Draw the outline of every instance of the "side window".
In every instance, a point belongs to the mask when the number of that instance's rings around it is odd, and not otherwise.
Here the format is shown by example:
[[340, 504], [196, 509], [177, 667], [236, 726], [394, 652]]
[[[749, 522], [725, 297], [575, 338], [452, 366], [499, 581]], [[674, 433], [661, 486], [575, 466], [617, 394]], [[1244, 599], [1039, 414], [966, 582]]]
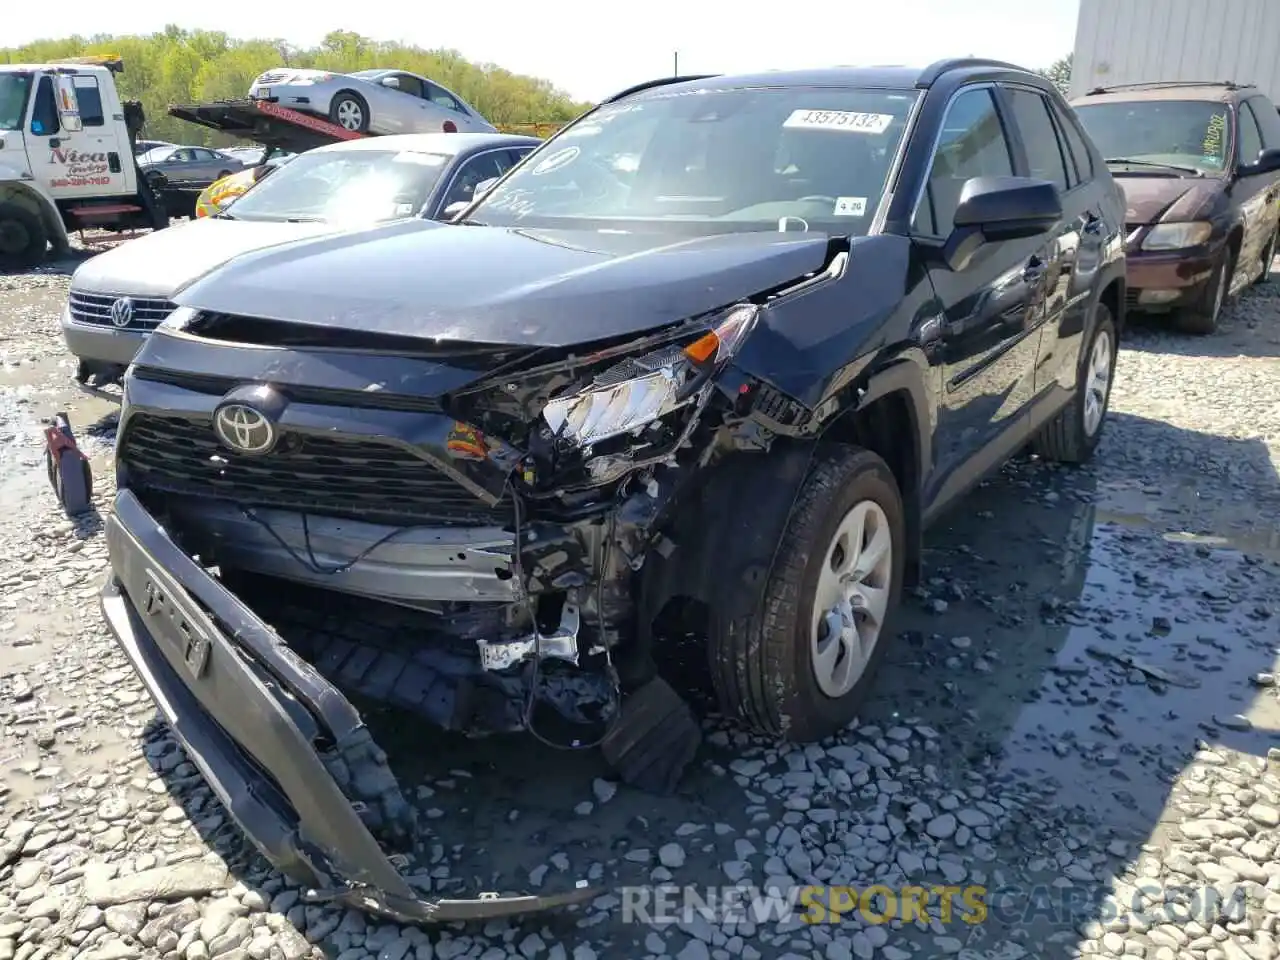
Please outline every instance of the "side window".
[[513, 166], [521, 161], [532, 151], [533, 147], [523, 147], [509, 151], [511, 162], [510, 166]]
[[398, 91], [420, 98], [424, 97], [424, 85], [422, 81], [414, 76], [406, 74], [394, 74], [399, 83]]
[[45, 76], [41, 78], [37, 90], [31, 120], [31, 132], [36, 135], [51, 136], [60, 132], [59, 116], [52, 77]]
[[426, 94], [426, 98], [438, 106], [465, 114], [465, 112], [456, 99], [442, 89], [432, 84], [425, 84]]
[[917, 233], [937, 237], [947, 237], [953, 229], [955, 213], [964, 184], [971, 178], [986, 176], [1011, 176], [1013, 171], [1009, 145], [989, 88], [967, 90], [956, 97], [947, 111], [922, 198], [913, 218], [912, 230]]
[[1095, 173], [1091, 156], [1086, 144], [1074, 120], [1057, 106], [1053, 105], [1052, 109], [1059, 128], [1065, 135], [1067, 145], [1074, 160], [1081, 181], [1088, 181], [1092, 179]]
[[100, 90], [97, 79], [93, 76], [76, 75], [73, 79], [81, 120], [83, 126], [103, 126], [105, 121]]
[[1027, 154], [1030, 177], [1050, 181], [1064, 192], [1070, 188], [1063, 148], [1049, 113], [1049, 105], [1046, 99], [1038, 93], [1019, 89], [1007, 89], [1013, 118], [1019, 129]]
[[1238, 124], [1237, 151], [1237, 163], [1242, 164], [1250, 164], [1255, 162], [1262, 147], [1262, 139], [1254, 113], [1247, 102], [1242, 102], [1237, 110]]
[[457, 173], [441, 206], [442, 210], [451, 204], [463, 200], [470, 201], [478, 184], [488, 179], [502, 175], [506, 168], [498, 160], [500, 154], [495, 152], [481, 155], [465, 162]]
[[1253, 113], [1261, 134], [1262, 145], [1264, 149], [1275, 149], [1280, 148], [1280, 114], [1272, 103], [1264, 97], [1259, 96], [1250, 98], [1247, 102], [1252, 109]]
[[204, 149], [194, 150], [193, 152], [198, 160], [203, 161], [216, 161], [221, 159], [219, 155], [210, 150]]

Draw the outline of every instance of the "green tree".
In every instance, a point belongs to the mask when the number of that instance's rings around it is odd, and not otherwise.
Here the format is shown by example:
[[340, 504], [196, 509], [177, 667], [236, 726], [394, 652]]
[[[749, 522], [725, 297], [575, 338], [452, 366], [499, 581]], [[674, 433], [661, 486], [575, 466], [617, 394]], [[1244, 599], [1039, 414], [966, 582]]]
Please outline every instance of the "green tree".
[[424, 75], [454, 90], [496, 125], [560, 124], [576, 117], [590, 105], [576, 101], [545, 79], [515, 74], [496, 65], [468, 62], [456, 49], [430, 49], [394, 42], [377, 41], [351, 31], [332, 31], [314, 48], [301, 48], [278, 38], [235, 40], [222, 31], [187, 30], [172, 24], [151, 35], [98, 35], [39, 40], [19, 47], [0, 47], [0, 63], [39, 63], [68, 57], [111, 53], [123, 57], [126, 71], [116, 79], [123, 99], [140, 99], [147, 116], [145, 137], [225, 147], [235, 140], [168, 116], [168, 105], [243, 98], [255, 76], [274, 66], [313, 67], [340, 73], [386, 66]]
[[1067, 54], [1066, 56], [1058, 59], [1047, 68], [1035, 71], [1045, 77], [1055, 84], [1064, 96], [1068, 96], [1072, 69], [1072, 54]]

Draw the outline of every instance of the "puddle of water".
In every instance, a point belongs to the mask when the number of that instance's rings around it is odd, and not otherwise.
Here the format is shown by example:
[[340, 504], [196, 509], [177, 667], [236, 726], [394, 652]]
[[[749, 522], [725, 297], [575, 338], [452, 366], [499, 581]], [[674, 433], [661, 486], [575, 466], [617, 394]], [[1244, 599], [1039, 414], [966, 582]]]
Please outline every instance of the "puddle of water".
[[[1277, 653], [1272, 629], [1255, 614], [1268, 584], [1274, 592], [1275, 579], [1239, 550], [1138, 532], [1113, 521], [1096, 526], [1077, 608], [1061, 614], [1067, 633], [1043, 679], [1005, 740], [1006, 769], [1053, 782], [1063, 802], [1095, 809], [1114, 825], [1151, 826], [1168, 803], [1168, 782], [1180, 772], [1200, 738], [1261, 756], [1280, 734], [1280, 699], [1251, 686], [1252, 675], [1277, 669]], [[1252, 729], [1236, 730], [1237, 716], [1246, 717]]]
[[[999, 776], [1056, 787], [1061, 802], [1088, 810], [1094, 822], [1129, 829], [1144, 839], [1153, 831], [1169, 800], [1170, 784], [1191, 758], [1199, 739], [1262, 756], [1280, 739], [1280, 700], [1273, 689], [1254, 689], [1250, 678], [1278, 667], [1277, 624], [1280, 612], [1280, 556], [1275, 533], [1251, 517], [1220, 504], [1196, 517], [1157, 508], [1171, 501], [1160, 495], [1061, 485], [1057, 490], [1026, 486], [1004, 477], [974, 494], [964, 513], [927, 539], [927, 601], [908, 599], [900, 624], [905, 631], [890, 652], [866, 714], [880, 724], [916, 717], [941, 732], [940, 762], [958, 774], [979, 767]], [[1248, 718], [1252, 729], [1232, 730], [1237, 714]], [[937, 597], [948, 601], [944, 612], [928, 612]]]

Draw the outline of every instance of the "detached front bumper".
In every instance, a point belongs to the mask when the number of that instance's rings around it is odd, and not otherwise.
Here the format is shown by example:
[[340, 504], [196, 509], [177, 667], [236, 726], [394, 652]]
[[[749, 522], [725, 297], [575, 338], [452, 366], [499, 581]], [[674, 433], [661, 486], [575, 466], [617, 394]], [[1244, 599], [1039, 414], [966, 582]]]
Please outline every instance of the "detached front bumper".
[[369, 738], [357, 712], [335, 688], [285, 646], [264, 622], [183, 552], [129, 490], [119, 492], [105, 528], [112, 569], [102, 595], [102, 606], [108, 625], [175, 734], [220, 800], [265, 857], [286, 875], [308, 887], [312, 902], [333, 901], [405, 922], [446, 922], [529, 913], [587, 900], [599, 894], [580, 881], [575, 889], [547, 897], [483, 894], [475, 900], [430, 900], [420, 897], [395, 868], [317, 753], [317, 740], [346, 744]]

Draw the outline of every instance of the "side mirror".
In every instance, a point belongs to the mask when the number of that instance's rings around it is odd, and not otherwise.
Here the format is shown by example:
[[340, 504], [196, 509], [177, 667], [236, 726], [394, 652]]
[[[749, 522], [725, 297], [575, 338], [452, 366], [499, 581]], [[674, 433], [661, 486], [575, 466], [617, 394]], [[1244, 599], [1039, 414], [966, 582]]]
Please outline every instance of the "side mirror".
[[1261, 150], [1253, 164], [1241, 165], [1238, 172], [1240, 176], [1250, 176], [1275, 172], [1280, 169], [1280, 149], [1273, 148]]
[[384, 77], [379, 81], [380, 85], [393, 89], [400, 89], [400, 82], [397, 77], [391, 76], [393, 77]]
[[447, 205], [442, 212], [442, 219], [451, 221], [472, 203], [468, 200], [459, 200]]
[[954, 228], [944, 247], [944, 257], [952, 270], [962, 270], [982, 246], [988, 243], [1034, 237], [1047, 232], [1063, 218], [1061, 200], [1056, 186], [1048, 181], [1019, 177], [979, 177], [969, 179], [963, 186], [953, 222]]

